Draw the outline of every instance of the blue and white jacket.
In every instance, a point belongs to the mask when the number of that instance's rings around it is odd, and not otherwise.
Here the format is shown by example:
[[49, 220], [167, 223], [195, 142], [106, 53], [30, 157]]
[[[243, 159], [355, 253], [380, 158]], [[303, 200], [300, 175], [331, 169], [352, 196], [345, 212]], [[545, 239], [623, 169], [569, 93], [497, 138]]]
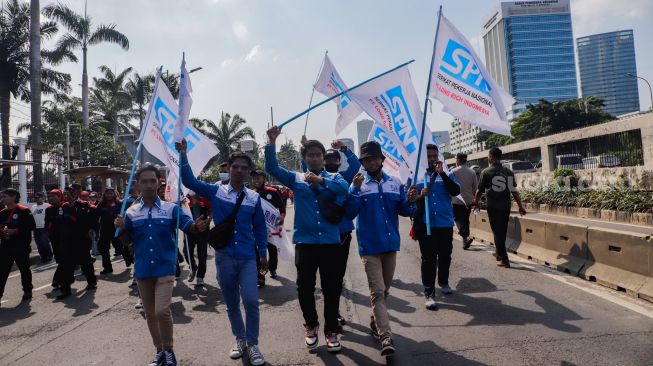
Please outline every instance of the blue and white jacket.
[[[434, 228], [449, 228], [454, 226], [453, 210], [451, 201], [451, 197], [454, 197], [460, 194], [460, 186], [453, 173], [439, 175], [435, 173], [429, 173], [431, 182], [435, 178], [429, 197], [429, 206], [430, 226]], [[419, 193], [424, 187], [424, 183], [422, 182], [416, 185]], [[426, 222], [426, 217], [424, 212], [418, 219], [422, 222]]]
[[[357, 157], [351, 150], [347, 149], [344, 153], [347, 159], [348, 167], [346, 170], [339, 172], [347, 183], [348, 184], [352, 184], [353, 178], [357, 173], [360, 170], [361, 164]], [[344, 218], [338, 226], [339, 226], [340, 233], [348, 233], [352, 232], [355, 228], [354, 224], [352, 219]], [[308, 171], [305, 161], [302, 158], [301, 163], [302, 171]], [[347, 198], [343, 203], [345, 206], [349, 204], [348, 202], [349, 198]]]
[[[145, 206], [142, 200], [138, 200], [126, 210], [125, 225], [124, 232], [133, 238], [135, 279], [155, 278], [174, 275], [176, 267], [178, 247], [176, 240], [177, 212], [180, 208], [175, 203], [162, 201], [158, 197], [152, 207]], [[193, 219], [182, 211], [180, 215], [178, 229], [188, 233], [193, 223]]]
[[[233, 238], [229, 245], [219, 251], [234, 258], [243, 260], [256, 259], [256, 250], [263, 259], [267, 257], [268, 234], [259, 194], [253, 190], [244, 188], [245, 196], [236, 216]], [[230, 215], [236, 203], [239, 191], [235, 191], [230, 184], [210, 184], [198, 180], [194, 175], [186, 157], [182, 155], [181, 162], [181, 176], [183, 185], [192, 190], [201, 196], [210, 198], [214, 223], [219, 224]]]
[[[309, 185], [304, 181], [305, 173], [293, 172], [279, 166], [276, 156], [276, 146], [268, 144], [265, 148], [265, 168], [267, 172], [293, 191], [295, 208], [293, 243], [298, 244], [340, 244], [340, 231], [338, 225], [330, 223], [320, 212], [317, 197]], [[339, 173], [329, 173], [323, 170], [320, 175], [324, 180], [324, 184], [318, 185], [317, 190], [322, 194], [331, 196], [337, 203], [342, 205], [347, 196], [347, 183]]]
[[360, 188], [350, 185], [350, 199], [347, 207], [347, 216], [352, 217], [358, 215], [356, 228], [360, 256], [379, 254], [400, 250], [400, 240], [398, 216], [412, 216], [417, 207], [407, 199], [405, 189], [399, 180], [384, 173], [381, 182], [374, 179], [365, 172], [365, 179]]

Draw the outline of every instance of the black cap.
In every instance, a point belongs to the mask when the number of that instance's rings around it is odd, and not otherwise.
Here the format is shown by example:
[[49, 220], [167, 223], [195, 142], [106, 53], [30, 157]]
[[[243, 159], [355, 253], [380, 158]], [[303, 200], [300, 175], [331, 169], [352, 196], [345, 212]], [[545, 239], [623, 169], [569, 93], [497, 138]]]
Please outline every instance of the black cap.
[[385, 156], [383, 154], [379, 143], [375, 141], [369, 141], [364, 143], [360, 146], [360, 150], [359, 161], [361, 161], [369, 157], [377, 157], [385, 160]]
[[71, 184], [64, 189], [67, 190], [77, 191], [82, 189], [82, 186], [80, 184], [76, 183], [73, 183]]
[[329, 157], [333, 157], [339, 159], [339, 161], [341, 157], [339, 151], [335, 149], [327, 149], [325, 155], [325, 159]]
[[36, 192], [35, 195], [37, 197], [45, 197], [45, 194], [42, 192]]
[[260, 169], [256, 169], [251, 172], [251, 176], [264, 176], [266, 175], [264, 171]]

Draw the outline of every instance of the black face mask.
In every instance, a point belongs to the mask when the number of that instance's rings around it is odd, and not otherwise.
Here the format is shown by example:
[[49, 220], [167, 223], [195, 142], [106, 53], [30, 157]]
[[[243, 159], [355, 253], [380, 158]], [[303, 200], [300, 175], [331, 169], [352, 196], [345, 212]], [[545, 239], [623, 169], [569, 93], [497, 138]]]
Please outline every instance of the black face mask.
[[367, 172], [370, 177], [374, 178], [381, 172], [383, 168], [383, 164], [380, 164], [379, 168], [375, 171], [370, 171], [366, 169]]
[[331, 163], [333, 164], [325, 164], [325, 170], [330, 173], [336, 173], [339, 171], [340, 165], [341, 164], [335, 164]]

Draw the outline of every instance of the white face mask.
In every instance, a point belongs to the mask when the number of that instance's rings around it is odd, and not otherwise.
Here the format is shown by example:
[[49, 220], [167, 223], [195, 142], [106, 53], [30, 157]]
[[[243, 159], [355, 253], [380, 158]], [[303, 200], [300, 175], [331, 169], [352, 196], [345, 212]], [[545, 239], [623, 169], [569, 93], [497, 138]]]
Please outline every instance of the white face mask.
[[220, 172], [219, 175], [220, 180], [223, 181], [229, 179], [229, 174], [225, 172]]

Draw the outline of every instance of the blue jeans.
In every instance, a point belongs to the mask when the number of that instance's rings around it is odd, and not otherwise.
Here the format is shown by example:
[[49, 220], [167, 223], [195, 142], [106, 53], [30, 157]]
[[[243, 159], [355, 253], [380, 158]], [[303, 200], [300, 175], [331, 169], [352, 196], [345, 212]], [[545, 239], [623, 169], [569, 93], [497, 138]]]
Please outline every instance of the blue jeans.
[[[227, 307], [227, 311], [231, 326], [233, 335], [238, 339], [245, 340], [248, 346], [258, 345], [260, 313], [259, 313], [256, 259], [242, 260], [236, 259], [225, 253], [216, 251], [215, 261], [217, 269], [217, 278]], [[246, 320], [246, 327], [244, 323], [240, 308], [240, 300], [241, 296], [245, 308]]]
[[38, 228], [33, 231], [34, 238], [40, 257], [41, 261], [50, 260], [53, 256], [53, 254], [48, 235], [47, 231], [43, 228]]

